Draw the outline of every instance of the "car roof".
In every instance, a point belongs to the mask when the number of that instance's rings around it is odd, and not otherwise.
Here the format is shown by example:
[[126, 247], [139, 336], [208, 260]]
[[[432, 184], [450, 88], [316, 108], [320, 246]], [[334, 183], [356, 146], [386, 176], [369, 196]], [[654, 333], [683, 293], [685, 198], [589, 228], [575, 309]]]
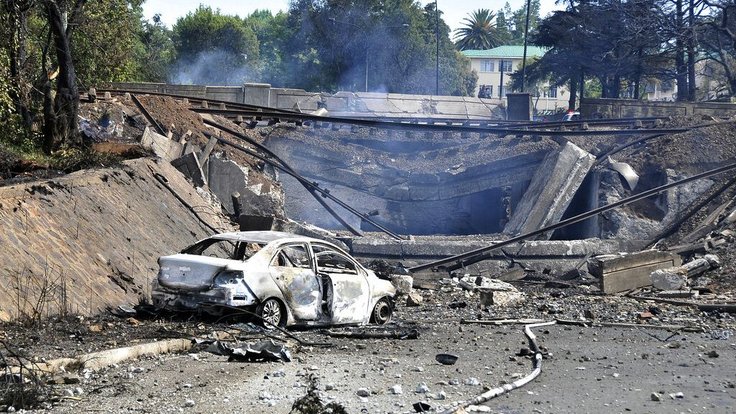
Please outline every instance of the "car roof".
[[273, 241], [282, 239], [286, 240], [313, 241], [319, 241], [319, 240], [308, 237], [285, 232], [273, 231], [242, 231], [238, 232], [231, 232], [216, 234], [208, 238], [211, 239], [251, 242], [268, 244]]

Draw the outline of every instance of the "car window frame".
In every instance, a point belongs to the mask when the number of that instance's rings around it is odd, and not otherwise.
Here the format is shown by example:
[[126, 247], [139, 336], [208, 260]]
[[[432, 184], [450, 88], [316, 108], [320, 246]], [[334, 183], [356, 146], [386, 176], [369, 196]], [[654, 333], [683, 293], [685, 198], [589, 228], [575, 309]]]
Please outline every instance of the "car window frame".
[[[325, 243], [313, 242], [311, 244], [312, 250], [312, 254], [314, 257], [314, 266], [317, 273], [319, 274], [320, 269], [318, 265], [317, 252], [315, 252], [315, 247], [320, 247], [329, 249], [342, 256], [350, 263], [352, 263], [355, 268], [355, 275], [358, 276], [359, 275], [364, 277], [367, 276], [367, 273], [361, 264], [350, 255], [335, 246], [330, 245]], [[352, 275], [352, 273], [342, 273], [348, 275]]]
[[[316, 268], [316, 261], [312, 253], [308, 242], [298, 241], [300, 242], [290, 242], [282, 244], [277, 247], [275, 252], [268, 262], [268, 268], [275, 267], [301, 269], [308, 269], [314, 272]], [[309, 261], [308, 266], [299, 266], [294, 263], [288, 255], [284, 253], [284, 250], [294, 246], [300, 246], [304, 248], [305, 255], [308, 261]], [[275, 265], [274, 262], [278, 256], [282, 254], [287, 261], [292, 265], [288, 266], [283, 266]]]

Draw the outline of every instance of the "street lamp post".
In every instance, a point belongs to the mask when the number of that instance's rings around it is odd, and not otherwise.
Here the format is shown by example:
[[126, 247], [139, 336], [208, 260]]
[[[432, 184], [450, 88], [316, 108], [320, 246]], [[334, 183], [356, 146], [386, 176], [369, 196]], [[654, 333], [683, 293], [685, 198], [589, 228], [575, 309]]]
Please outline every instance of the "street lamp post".
[[527, 51], [528, 37], [528, 33], [530, 14], [530, 4], [531, 0], [526, 0], [526, 14], [524, 34], [523, 54], [522, 67], [522, 76], [521, 83], [522, 81], [521, 89], [521, 93], [525, 92], [526, 80], [526, 63]]
[[436, 31], [435, 29], [436, 35], [436, 95], [439, 95], [439, 16], [438, 3], [439, 2], [435, 1], [435, 17]]

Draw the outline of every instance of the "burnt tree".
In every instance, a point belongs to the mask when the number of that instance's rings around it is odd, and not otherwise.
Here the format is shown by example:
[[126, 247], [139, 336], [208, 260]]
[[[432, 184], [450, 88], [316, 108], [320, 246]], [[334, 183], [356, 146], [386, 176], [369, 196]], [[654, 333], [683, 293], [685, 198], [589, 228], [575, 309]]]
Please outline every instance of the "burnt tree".
[[[77, 116], [79, 107], [79, 96], [75, 71], [70, 44], [70, 32], [73, 25], [68, 23], [75, 21], [81, 12], [86, 0], [76, 0], [72, 6], [66, 2], [53, 0], [44, 0], [43, 4], [49, 25], [51, 42], [58, 67], [58, 74], [55, 78], [56, 82], [56, 93], [53, 99], [53, 105], [44, 105], [44, 150], [48, 152], [65, 147], [81, 145], [81, 140], [78, 130]], [[47, 93], [47, 101], [51, 98]], [[50, 82], [52, 76], [48, 75]]]

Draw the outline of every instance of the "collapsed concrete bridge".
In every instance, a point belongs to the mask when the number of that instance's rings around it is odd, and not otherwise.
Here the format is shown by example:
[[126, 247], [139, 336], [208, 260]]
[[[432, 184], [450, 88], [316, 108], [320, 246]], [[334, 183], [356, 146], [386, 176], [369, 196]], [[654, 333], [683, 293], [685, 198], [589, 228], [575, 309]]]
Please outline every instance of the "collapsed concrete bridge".
[[[438, 133], [412, 134], [395, 139], [395, 133], [354, 134], [316, 129], [271, 135], [265, 144], [310, 179], [325, 184], [331, 191], [374, 215], [374, 219], [400, 234], [483, 234], [507, 232], [516, 234], [528, 228], [559, 219], [566, 210], [596, 158], [572, 143], [560, 144], [550, 139], [538, 136], [516, 137], [461, 138]], [[286, 205], [287, 213], [296, 219], [310, 221], [327, 228], [335, 228], [336, 223], [324, 215], [311, 213], [317, 208], [303, 193], [293, 179], [282, 178], [286, 190], [291, 196]], [[371, 230], [371, 226], [363, 224], [363, 230]], [[359, 220], [353, 224], [360, 226]]]

